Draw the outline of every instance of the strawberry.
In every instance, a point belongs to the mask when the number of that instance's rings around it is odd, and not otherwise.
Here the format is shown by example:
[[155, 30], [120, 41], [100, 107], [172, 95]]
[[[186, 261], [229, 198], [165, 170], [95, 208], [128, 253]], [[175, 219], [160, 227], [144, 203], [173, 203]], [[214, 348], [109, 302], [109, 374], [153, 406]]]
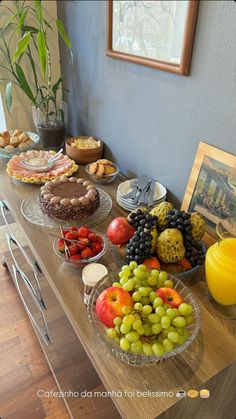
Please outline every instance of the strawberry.
[[73, 244], [69, 245], [69, 251], [70, 255], [74, 255], [77, 254], [77, 253], [79, 249], [77, 245], [76, 244]]
[[89, 244], [89, 240], [86, 238], [79, 238], [79, 242], [85, 245], [85, 247]]
[[64, 241], [62, 239], [58, 239], [57, 243], [57, 247], [58, 251], [61, 251], [59, 252], [63, 253], [65, 252], [65, 248]]
[[92, 243], [92, 250], [97, 254], [101, 252], [103, 248], [103, 246], [99, 243]]
[[71, 256], [70, 259], [70, 260], [77, 261], [81, 260], [81, 256], [78, 252], [77, 254]]
[[72, 232], [68, 232], [64, 235], [65, 239], [72, 240], [74, 239], [74, 234]]
[[81, 256], [82, 259], [86, 259], [90, 258], [93, 254], [92, 250], [88, 247], [86, 247], [83, 251], [82, 249]]
[[78, 237], [81, 238], [87, 238], [89, 233], [89, 229], [87, 227], [83, 226], [78, 230]]
[[102, 245], [103, 241], [103, 238], [99, 235], [97, 235], [96, 238], [97, 243], [101, 243]]
[[95, 233], [92, 232], [88, 234], [88, 238], [90, 242], [95, 242], [97, 239], [97, 237]]
[[78, 230], [76, 226], [72, 226], [69, 231], [69, 232], [73, 234], [73, 238], [76, 239], [78, 238]]
[[73, 227], [70, 227], [70, 232], [77, 232], [78, 230], [79, 229], [75, 226], [71, 226]]
[[80, 242], [78, 242], [77, 245], [78, 249], [81, 250], [85, 249], [86, 245]]

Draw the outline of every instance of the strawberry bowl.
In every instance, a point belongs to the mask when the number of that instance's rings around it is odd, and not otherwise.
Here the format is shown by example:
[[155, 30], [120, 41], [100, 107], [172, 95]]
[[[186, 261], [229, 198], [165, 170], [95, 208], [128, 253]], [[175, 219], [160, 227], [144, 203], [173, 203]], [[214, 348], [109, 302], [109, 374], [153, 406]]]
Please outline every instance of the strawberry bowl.
[[81, 268], [85, 265], [89, 263], [98, 261], [106, 252], [108, 247], [108, 243], [107, 238], [98, 232], [87, 227], [83, 226], [79, 228], [73, 226], [68, 230], [64, 230], [63, 233], [64, 239], [60, 238], [54, 240], [53, 247], [54, 251], [58, 257], [71, 266], [77, 268]]

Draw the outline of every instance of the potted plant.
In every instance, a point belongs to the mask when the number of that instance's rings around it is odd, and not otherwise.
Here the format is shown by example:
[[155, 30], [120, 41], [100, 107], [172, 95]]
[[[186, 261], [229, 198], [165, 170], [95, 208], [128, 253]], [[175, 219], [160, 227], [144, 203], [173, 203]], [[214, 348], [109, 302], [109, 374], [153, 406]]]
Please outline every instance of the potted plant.
[[[5, 73], [0, 80], [6, 81], [6, 105], [9, 112], [10, 112], [12, 101], [12, 89], [16, 87], [21, 89], [30, 101], [32, 105], [33, 113], [33, 117], [36, 129], [41, 138], [44, 147], [49, 148], [59, 148], [64, 142], [66, 136], [67, 120], [68, 116], [66, 103], [58, 99], [58, 93], [62, 86], [62, 76], [54, 83], [52, 79], [52, 67], [50, 50], [48, 40], [56, 29], [68, 48], [71, 50], [71, 43], [66, 33], [62, 22], [58, 19], [47, 21], [43, 15], [43, 2], [39, 0], [33, 2], [17, 1], [12, 1], [13, 11], [9, 6], [9, 2], [0, 5], [0, 9], [4, 7], [8, 10], [6, 22], [0, 30], [0, 55], [4, 58], [0, 62], [1, 74]], [[28, 79], [24, 70], [25, 66], [30, 66], [32, 76], [32, 80]]]

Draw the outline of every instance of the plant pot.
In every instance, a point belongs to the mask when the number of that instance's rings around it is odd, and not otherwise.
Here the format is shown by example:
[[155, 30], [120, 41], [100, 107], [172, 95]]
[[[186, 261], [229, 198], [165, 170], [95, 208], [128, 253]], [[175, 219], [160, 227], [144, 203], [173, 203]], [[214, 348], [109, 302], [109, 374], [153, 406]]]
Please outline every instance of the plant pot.
[[67, 129], [68, 113], [67, 108], [67, 104], [62, 100], [57, 107], [50, 107], [49, 109], [45, 109], [45, 107], [33, 107], [32, 111], [33, 113], [33, 117], [36, 129], [41, 141], [43, 148], [48, 149], [53, 149], [57, 150], [63, 146], [66, 139]]

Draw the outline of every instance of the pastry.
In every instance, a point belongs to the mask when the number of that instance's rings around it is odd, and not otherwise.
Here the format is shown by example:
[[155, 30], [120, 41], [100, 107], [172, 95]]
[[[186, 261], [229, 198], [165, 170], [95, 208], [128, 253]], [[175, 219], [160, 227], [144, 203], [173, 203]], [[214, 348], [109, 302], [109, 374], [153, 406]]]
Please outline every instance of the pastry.
[[29, 137], [27, 133], [19, 130], [15, 130], [14, 132], [10, 131], [6, 131], [0, 132], [0, 147], [5, 149], [3, 150], [7, 151], [11, 151], [15, 148], [26, 148], [30, 146], [33, 142], [33, 140]]
[[112, 174], [116, 172], [116, 168], [114, 166], [110, 165], [105, 165], [105, 174], [108, 175]]
[[99, 163], [98, 162], [98, 167], [96, 171], [96, 174], [97, 176], [101, 176], [105, 173], [105, 169], [103, 164]]
[[40, 207], [43, 213], [52, 218], [64, 220], [74, 220], [88, 217], [98, 208], [100, 199], [99, 194], [95, 187], [90, 182], [81, 178], [77, 179], [72, 177], [70, 178], [64, 178], [54, 181], [48, 182], [41, 188], [39, 197]]
[[95, 161], [95, 163], [90, 164], [89, 170], [91, 174], [95, 174], [97, 170], [98, 166], [98, 165]]
[[4, 148], [7, 144], [6, 143], [4, 137], [1, 136], [0, 139], [0, 147]]
[[94, 175], [97, 178], [102, 178], [113, 174], [117, 172], [117, 169], [112, 162], [107, 159], [100, 159], [95, 162], [90, 164], [88, 169], [90, 174]]
[[17, 146], [18, 146], [19, 142], [20, 142], [18, 137], [17, 136], [13, 136], [12, 138], [11, 136], [10, 143], [10, 144], [14, 146], [14, 147]]
[[99, 161], [98, 159], [96, 163], [99, 163], [105, 165], [110, 165], [112, 162], [106, 159], [99, 159]]

